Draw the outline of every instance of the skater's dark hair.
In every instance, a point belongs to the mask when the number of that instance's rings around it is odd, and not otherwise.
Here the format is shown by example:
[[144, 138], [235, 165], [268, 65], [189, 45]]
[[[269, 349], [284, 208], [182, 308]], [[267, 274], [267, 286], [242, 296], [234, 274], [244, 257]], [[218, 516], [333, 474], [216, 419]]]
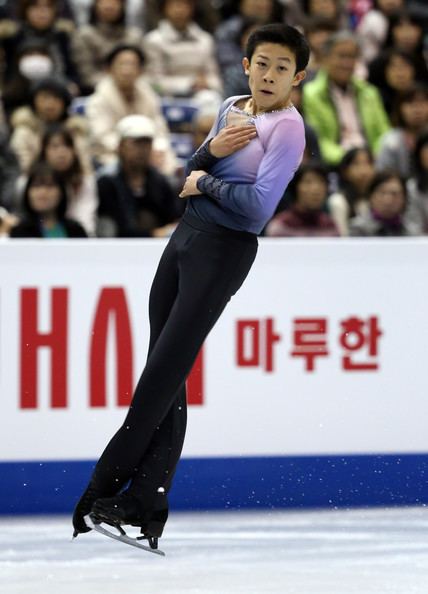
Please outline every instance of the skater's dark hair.
[[296, 72], [304, 70], [308, 64], [310, 53], [310, 48], [304, 36], [294, 27], [282, 24], [269, 24], [260, 27], [250, 34], [247, 44], [246, 51], [246, 56], [250, 62], [258, 45], [264, 43], [273, 43], [288, 47], [294, 53], [296, 61]]

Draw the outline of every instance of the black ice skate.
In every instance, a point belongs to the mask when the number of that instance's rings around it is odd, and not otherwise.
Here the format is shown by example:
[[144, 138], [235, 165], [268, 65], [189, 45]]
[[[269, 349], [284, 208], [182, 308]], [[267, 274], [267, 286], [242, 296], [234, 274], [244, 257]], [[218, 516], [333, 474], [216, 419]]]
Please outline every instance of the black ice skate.
[[99, 489], [96, 488], [95, 484], [91, 481], [83, 494], [79, 500], [75, 508], [72, 521], [74, 530], [73, 534], [73, 538], [76, 538], [80, 534], [89, 532], [93, 527], [88, 526], [84, 519], [90, 512], [94, 503], [102, 494]]
[[[142, 511], [140, 501], [135, 497], [129, 494], [124, 493], [115, 497], [98, 499], [94, 504], [89, 517], [93, 525], [93, 528], [104, 535], [128, 544], [156, 554], [164, 555], [164, 553], [158, 549], [158, 540], [162, 534], [165, 523], [167, 519], [168, 513], [167, 509], [149, 512]], [[141, 535], [136, 537], [132, 537], [127, 534], [123, 528], [124, 525], [136, 526], [140, 528]], [[103, 523], [115, 528], [117, 533], [113, 532], [101, 525]], [[149, 546], [142, 544], [143, 539], [147, 541]]]

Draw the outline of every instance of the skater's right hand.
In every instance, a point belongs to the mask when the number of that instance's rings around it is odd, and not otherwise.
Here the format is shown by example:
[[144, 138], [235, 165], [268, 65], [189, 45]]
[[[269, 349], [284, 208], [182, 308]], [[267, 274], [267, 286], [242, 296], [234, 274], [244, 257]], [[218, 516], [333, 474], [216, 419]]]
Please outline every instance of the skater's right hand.
[[248, 125], [240, 126], [232, 125], [226, 126], [209, 142], [209, 151], [215, 158], [221, 158], [229, 155], [247, 146], [257, 135], [256, 125], [250, 124]]

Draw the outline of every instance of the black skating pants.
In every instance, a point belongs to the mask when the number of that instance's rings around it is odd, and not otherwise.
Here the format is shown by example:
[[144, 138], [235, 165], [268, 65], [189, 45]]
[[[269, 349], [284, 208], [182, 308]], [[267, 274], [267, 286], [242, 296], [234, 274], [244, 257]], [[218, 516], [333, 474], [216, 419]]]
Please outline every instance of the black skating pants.
[[99, 489], [107, 494], [118, 493], [127, 485], [127, 491], [138, 497], [146, 511], [158, 508], [156, 501], [158, 491], [168, 492], [182, 449], [186, 427], [186, 401], [185, 382], [203, 343], [230, 299], [243, 283], [254, 261], [257, 251], [257, 237], [249, 233], [230, 230], [212, 223], [205, 223], [186, 212], [163, 252], [151, 289], [149, 302], [150, 338], [147, 362], [138, 383], [124, 423], [110, 441], [97, 464], [93, 476]]

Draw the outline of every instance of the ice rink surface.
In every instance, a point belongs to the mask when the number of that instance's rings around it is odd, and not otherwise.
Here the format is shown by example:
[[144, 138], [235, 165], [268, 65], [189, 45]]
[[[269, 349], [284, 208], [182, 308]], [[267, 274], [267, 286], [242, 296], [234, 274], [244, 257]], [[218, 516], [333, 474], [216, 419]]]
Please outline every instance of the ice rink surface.
[[161, 543], [167, 557], [153, 555], [107, 538], [94, 532], [80, 536], [71, 543], [70, 517], [40, 518], [0, 518], [0, 594], [293, 594], [428, 594], [428, 509], [421, 507], [364, 510], [190, 513], [172, 513]]

